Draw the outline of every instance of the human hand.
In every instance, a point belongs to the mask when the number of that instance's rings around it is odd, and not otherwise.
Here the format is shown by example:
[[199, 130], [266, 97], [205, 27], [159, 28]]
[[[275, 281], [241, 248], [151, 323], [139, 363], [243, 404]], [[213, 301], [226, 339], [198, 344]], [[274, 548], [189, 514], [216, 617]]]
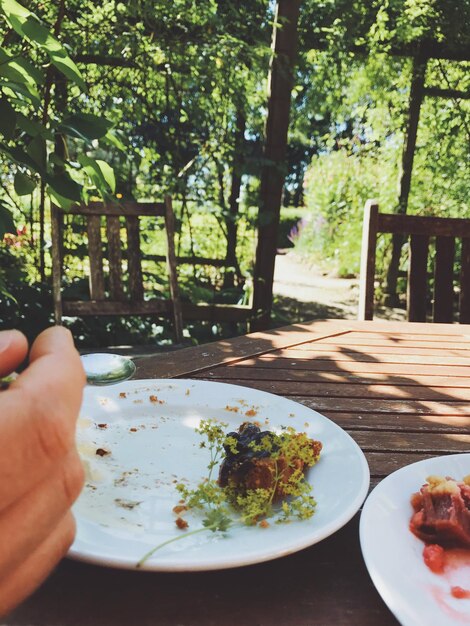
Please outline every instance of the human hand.
[[[70, 332], [61, 327], [53, 327], [41, 333], [32, 345], [29, 365], [7, 390], [0, 393], [0, 615], [4, 615], [25, 598], [40, 584], [66, 552], [74, 539], [75, 523], [70, 508], [81, 490], [84, 481], [82, 465], [75, 447], [75, 425], [80, 406], [85, 377], [79, 356], [74, 346]], [[28, 348], [26, 338], [17, 331], [0, 331], [0, 377], [11, 373], [26, 357]]]

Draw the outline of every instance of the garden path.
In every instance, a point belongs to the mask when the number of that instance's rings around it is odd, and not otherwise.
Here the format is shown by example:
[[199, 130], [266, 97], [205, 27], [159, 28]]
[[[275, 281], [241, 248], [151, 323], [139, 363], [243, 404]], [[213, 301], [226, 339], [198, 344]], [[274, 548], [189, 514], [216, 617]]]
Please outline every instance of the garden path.
[[[355, 319], [357, 315], [358, 295], [359, 291], [357, 278], [340, 278], [332, 274], [328, 274], [299, 256], [293, 249], [284, 254], [278, 254], [276, 259], [273, 288], [275, 321], [283, 320], [297, 322], [315, 319]], [[401, 309], [383, 309], [376, 312], [377, 319], [405, 319], [405, 311]]]

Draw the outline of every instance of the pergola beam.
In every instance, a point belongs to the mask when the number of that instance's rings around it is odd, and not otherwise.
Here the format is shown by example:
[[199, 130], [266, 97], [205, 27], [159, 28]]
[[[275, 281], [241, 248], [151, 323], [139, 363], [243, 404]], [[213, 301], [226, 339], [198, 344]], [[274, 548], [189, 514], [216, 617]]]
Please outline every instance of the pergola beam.
[[424, 90], [424, 94], [425, 96], [441, 98], [454, 99], [470, 99], [470, 92], [466, 92], [461, 90], [451, 89], [446, 89], [435, 87], [426, 87]]
[[[422, 40], [399, 45], [392, 45], [386, 48], [386, 53], [395, 56], [399, 56], [412, 58], [417, 57], [440, 60], [463, 61], [470, 61], [470, 45], [454, 46], [450, 46], [444, 43], [430, 40]], [[357, 54], [367, 55], [371, 53], [370, 47], [365, 44], [352, 44], [346, 48], [350, 52]], [[331, 44], [323, 41], [319, 41], [310, 46], [312, 50], [326, 50], [330, 48]]]

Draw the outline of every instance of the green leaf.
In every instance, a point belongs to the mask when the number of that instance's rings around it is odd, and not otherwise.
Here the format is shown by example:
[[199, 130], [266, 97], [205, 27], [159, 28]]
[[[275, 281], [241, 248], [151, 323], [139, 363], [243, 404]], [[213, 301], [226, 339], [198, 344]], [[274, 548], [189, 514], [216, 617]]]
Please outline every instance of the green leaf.
[[22, 33], [28, 39], [38, 44], [45, 49], [48, 54], [51, 54], [60, 51], [62, 47], [60, 44], [44, 25], [40, 21], [34, 14], [30, 13], [23, 22], [21, 27]]
[[29, 195], [33, 192], [36, 187], [36, 182], [32, 178], [25, 174], [21, 172], [17, 172], [15, 176], [14, 183], [15, 192], [16, 192], [18, 196], [24, 196]]
[[46, 170], [47, 164], [47, 152], [46, 143], [43, 137], [37, 134], [31, 141], [28, 146], [26, 152], [32, 159], [37, 166], [36, 169], [43, 174]]
[[6, 140], [12, 139], [16, 125], [17, 116], [16, 112], [9, 102], [6, 98], [2, 97], [0, 100], [0, 131]]
[[0, 85], [3, 89], [6, 95], [11, 95], [12, 98], [18, 98], [19, 95], [21, 95], [29, 101], [36, 109], [40, 109], [41, 103], [39, 96], [39, 93], [35, 87], [28, 84], [24, 84], [16, 83], [12, 81], [8, 81], [0, 80]]
[[14, 0], [1, 0], [1, 9], [9, 18], [11, 14], [13, 14], [18, 17], [21, 21], [27, 18], [30, 13], [30, 11]]
[[45, 177], [48, 184], [54, 193], [67, 200], [75, 202], [80, 202], [81, 198], [82, 186], [75, 181], [66, 173], [59, 174], [49, 175]]
[[128, 149], [123, 142], [116, 133], [112, 131], [108, 131], [104, 137], [105, 141], [119, 149], [121, 151], [127, 153]]
[[56, 165], [63, 169], [65, 169], [66, 165], [67, 165], [66, 161], [54, 153], [50, 153], [49, 158], [49, 162], [54, 165]]
[[219, 508], [210, 510], [202, 521], [203, 526], [209, 529], [214, 532], [218, 531], [222, 532], [226, 532], [233, 522], [231, 518], [228, 516], [224, 510]]
[[18, 146], [8, 147], [4, 144], [0, 144], [0, 151], [8, 156], [9, 159], [21, 165], [25, 165], [30, 169], [34, 171], [39, 171], [36, 163], [22, 148]]
[[48, 187], [47, 192], [50, 197], [58, 206], [66, 211], [68, 211], [75, 203], [74, 201], [67, 198], [56, 192], [52, 187]]
[[44, 76], [42, 72], [28, 60], [22, 57], [10, 55], [5, 49], [0, 48], [0, 75], [4, 76], [15, 82], [24, 83], [28, 83], [32, 85], [43, 84], [44, 82]]
[[16, 304], [18, 304], [18, 300], [8, 291], [5, 281], [0, 276], [0, 294], [1, 294], [6, 298], [11, 300]]
[[41, 85], [45, 83], [45, 77], [42, 71], [41, 71], [32, 63], [28, 60], [22, 57], [17, 57], [9, 63], [10, 67], [15, 70], [23, 76], [25, 80], [26, 80], [32, 84]]
[[55, 54], [50, 54], [50, 58], [53, 65], [69, 79], [79, 86], [83, 91], [87, 91], [87, 87], [81, 75], [77, 66], [68, 55], [64, 54], [54, 53]]
[[37, 135], [41, 135], [45, 139], [52, 141], [55, 139], [51, 131], [44, 126], [38, 121], [30, 117], [27, 117], [21, 113], [17, 113], [17, 126], [31, 137], [35, 137]]
[[96, 160], [96, 162], [101, 171], [103, 177], [110, 189], [113, 194], [116, 189], [116, 183], [114, 171], [110, 165], [104, 161], [100, 160]]
[[59, 126], [59, 130], [66, 134], [73, 135], [81, 139], [85, 138], [86, 140], [90, 141], [104, 137], [113, 126], [113, 123], [103, 117], [90, 114], [81, 113], [83, 114], [75, 114], [64, 119], [62, 124]]
[[102, 161], [98, 161], [84, 154], [78, 156], [78, 161], [92, 181], [95, 186], [101, 191], [106, 191], [107, 186], [113, 193], [115, 190], [115, 180], [114, 173], [111, 167]]
[[0, 239], [1, 241], [6, 233], [16, 233], [15, 225], [13, 219], [12, 213], [8, 207], [1, 203], [0, 204]]
[[77, 84], [81, 89], [86, 90], [86, 85], [76, 65], [68, 55], [65, 49], [59, 41], [53, 36], [45, 25], [32, 13], [27, 9], [19, 4], [14, 0], [2, 0], [2, 8], [7, 20], [15, 31], [21, 36], [38, 45], [47, 53], [52, 63], [68, 78]]

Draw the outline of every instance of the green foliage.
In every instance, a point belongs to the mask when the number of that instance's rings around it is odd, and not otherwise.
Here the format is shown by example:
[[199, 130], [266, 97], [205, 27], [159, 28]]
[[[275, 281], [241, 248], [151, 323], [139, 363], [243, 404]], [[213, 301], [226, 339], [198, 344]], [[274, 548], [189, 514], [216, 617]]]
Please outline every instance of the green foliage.
[[[14, 0], [2, 0], [1, 8], [8, 24], [23, 38], [41, 48], [48, 56], [53, 65], [66, 76], [81, 88], [85, 90], [85, 85], [78, 69], [60, 42], [54, 37], [46, 26], [32, 13]], [[20, 60], [19, 66], [25, 70], [27, 78], [34, 78], [36, 83], [41, 75], [35, 70], [31, 71], [31, 67]]]
[[[401, 161], [411, 76], [411, 60], [391, 56], [375, 50], [365, 59], [358, 57], [346, 59], [340, 57], [326, 85], [336, 84], [335, 123], [321, 139], [320, 148], [309, 166], [305, 180], [305, 200], [309, 224], [304, 229], [298, 248], [315, 257], [316, 261], [342, 276], [357, 274], [359, 268], [363, 206], [367, 198], [377, 198], [382, 211], [393, 212], [397, 211]], [[408, 213], [467, 217], [470, 174], [468, 166], [469, 120], [470, 109], [468, 101], [426, 97], [422, 105], [408, 208]], [[437, 60], [429, 62], [425, 85], [444, 85], [449, 89], [459, 89], [464, 92], [469, 90], [468, 63]], [[379, 272], [386, 270], [390, 242], [386, 237], [379, 240]], [[331, 63], [331, 52], [312, 55], [310, 62], [320, 69]]]
[[[13, 230], [13, 222], [31, 224], [31, 254], [24, 254], [28, 286], [38, 281], [39, 250], [48, 250], [50, 234], [47, 218], [43, 234], [39, 227], [42, 184], [52, 200], [64, 207], [95, 196], [155, 200], [169, 192], [173, 196], [178, 220], [178, 255], [223, 258], [232, 244], [236, 253], [235, 269], [185, 265], [180, 268], [183, 297], [198, 302], [245, 302], [251, 289], [264, 129], [274, 3], [263, 0], [236, 3], [217, 0], [145, 0], [115, 1], [67, 0], [65, 13], [58, 2], [34, 4], [37, 15], [14, 0], [1, 0], [0, 15], [7, 29], [0, 48], [0, 163], [2, 178], [0, 197], [0, 235]], [[409, 94], [411, 62], [406, 54], [428, 50], [460, 57], [470, 43], [470, 6], [467, 0], [389, 0], [375, 3], [305, 0], [301, 7], [297, 69], [293, 91], [284, 203], [277, 244], [281, 249], [294, 244], [317, 257], [343, 276], [358, 271], [362, 207], [367, 197], [378, 197], [383, 210], [396, 211], [400, 160]], [[424, 99], [409, 204], [409, 212], [464, 216], [468, 211], [469, 100]], [[105, 338], [154, 339], [161, 333], [147, 321], [113, 326], [111, 320], [73, 321], [79, 341], [101, 343]], [[467, 62], [429, 60], [425, 85], [468, 91], [470, 82]], [[200, 341], [237, 331], [210, 324], [192, 324], [190, 333]], [[162, 269], [151, 266], [145, 269], [155, 290], [162, 289]], [[0, 269], [0, 285], [12, 295], [16, 288]], [[147, 254], [158, 242], [158, 234], [148, 229]], [[76, 278], [71, 267], [69, 288], [83, 288], [83, 278]], [[227, 284], [226, 276], [234, 270], [235, 280]], [[50, 270], [50, 257], [46, 254], [45, 274]], [[14, 252], [23, 258], [24, 246]], [[237, 228], [234, 245], [232, 226]]]
[[[52, 295], [48, 287], [30, 276], [34, 252], [29, 243], [26, 235], [10, 236], [0, 247], [0, 328], [15, 328], [23, 332], [31, 342], [40, 331], [50, 326], [53, 318], [52, 301]], [[8, 228], [8, 233], [13, 229]]]
[[[57, 154], [57, 143], [66, 137], [79, 139], [82, 146], [76, 145], [75, 150], [91, 149], [93, 140], [106, 136], [113, 124], [101, 116], [79, 113], [61, 119], [62, 112], [59, 102], [59, 83], [69, 82], [71, 90], [77, 95], [86, 90], [86, 85], [76, 64], [70, 57], [66, 48], [52, 32], [50, 27], [28, 9], [13, 0], [1, 0], [0, 14], [9, 29], [0, 50], [0, 132], [3, 136], [3, 141], [0, 145], [0, 158], [14, 175], [13, 195], [30, 196], [39, 184], [46, 186], [51, 198], [63, 208], [68, 208], [72, 202], [86, 201], [90, 190], [106, 193], [113, 191], [109, 166], [95, 164], [99, 171], [106, 170], [106, 175], [92, 176], [85, 166], [81, 171], [67, 158]], [[14, 205], [14, 197], [3, 190], [8, 199], [5, 209], [11, 211]], [[54, 30], [59, 31], [60, 18], [57, 17]], [[52, 108], [51, 100], [52, 95], [57, 101]], [[90, 174], [89, 182], [83, 175]]]
[[303, 230], [298, 245], [299, 251], [313, 256], [324, 264], [327, 269], [341, 276], [346, 276], [357, 273], [359, 269], [362, 231], [362, 215], [365, 202], [368, 198], [377, 198], [384, 210], [394, 207], [396, 188], [397, 172], [396, 163], [377, 157], [374, 153], [357, 155], [345, 149], [316, 157], [309, 169], [306, 180], [306, 199], [308, 214], [308, 221]]

